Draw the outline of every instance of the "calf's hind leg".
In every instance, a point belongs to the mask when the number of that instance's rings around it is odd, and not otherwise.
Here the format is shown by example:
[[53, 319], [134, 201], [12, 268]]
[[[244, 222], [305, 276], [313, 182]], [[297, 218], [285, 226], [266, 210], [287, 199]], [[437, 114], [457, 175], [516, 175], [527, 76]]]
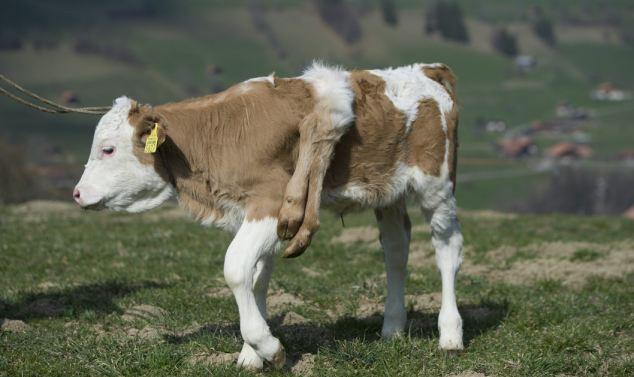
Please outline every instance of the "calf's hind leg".
[[334, 152], [334, 146], [345, 132], [346, 127], [333, 128], [327, 112], [322, 109], [307, 116], [300, 126], [300, 134], [299, 155], [295, 171], [288, 184], [286, 189], [283, 203], [278, 216], [277, 234], [282, 239], [291, 239], [282, 254], [286, 258], [299, 256], [308, 248], [314, 234], [319, 228], [319, 212], [323, 182], [327, 170]]
[[454, 196], [449, 192], [446, 198], [433, 208], [422, 208], [430, 223], [432, 238], [432, 243], [435, 249], [437, 266], [440, 271], [442, 284], [442, 292], [441, 307], [438, 320], [438, 324], [440, 335], [439, 347], [443, 350], [463, 350], [463, 341], [462, 320], [458, 311], [455, 292], [455, 278], [462, 261], [462, 252], [463, 240], [458, 219], [456, 213], [456, 204]]
[[239, 361], [243, 366], [255, 369], [260, 368], [260, 360], [253, 355], [252, 350], [260, 359], [269, 361], [277, 368], [282, 367], [285, 360], [285, 351], [279, 340], [272, 335], [266, 321], [265, 299], [263, 297], [266, 293], [264, 286], [259, 285], [261, 276], [266, 281], [270, 272], [268, 263], [274, 252], [278, 242], [276, 231], [277, 220], [270, 218], [265, 218], [260, 220], [245, 220], [230, 245], [225, 256], [224, 273], [225, 279], [233, 293], [239, 310], [241, 334], [246, 344], [241, 353]]
[[384, 252], [387, 281], [387, 294], [385, 304], [382, 338], [391, 338], [400, 335], [405, 327], [407, 314], [404, 303], [404, 292], [410, 239], [411, 235], [411, 226], [404, 200], [390, 207], [374, 210], [380, 232], [380, 242]]

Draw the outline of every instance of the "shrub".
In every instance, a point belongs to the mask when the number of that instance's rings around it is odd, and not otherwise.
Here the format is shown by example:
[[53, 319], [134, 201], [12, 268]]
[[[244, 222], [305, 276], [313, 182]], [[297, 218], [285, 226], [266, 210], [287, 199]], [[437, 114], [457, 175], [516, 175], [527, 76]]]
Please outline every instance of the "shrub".
[[362, 36], [361, 27], [355, 14], [349, 5], [343, 0], [315, 0], [318, 12], [323, 21], [348, 44], [353, 44], [359, 41]]
[[437, 32], [445, 39], [465, 43], [469, 43], [469, 36], [464, 22], [464, 18], [461, 9], [457, 3], [453, 1], [438, 0], [426, 9], [425, 18], [425, 30], [426, 34], [433, 34]]
[[392, 27], [398, 26], [398, 16], [396, 8], [393, 0], [381, 0], [381, 7], [383, 19], [386, 24]]
[[501, 53], [506, 56], [511, 57], [517, 56], [518, 52], [517, 40], [515, 36], [510, 33], [504, 28], [501, 28], [494, 31], [492, 37], [492, 44], [495, 50]]

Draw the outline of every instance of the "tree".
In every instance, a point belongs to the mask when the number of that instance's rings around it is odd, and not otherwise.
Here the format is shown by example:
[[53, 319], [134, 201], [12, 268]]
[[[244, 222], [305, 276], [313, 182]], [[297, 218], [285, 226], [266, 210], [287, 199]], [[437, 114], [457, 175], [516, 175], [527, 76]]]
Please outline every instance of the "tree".
[[361, 39], [362, 35], [361, 27], [359, 23], [356, 15], [348, 4], [343, 0], [314, 0], [316, 4], [319, 14], [323, 21], [327, 24], [348, 44], [353, 44], [357, 42]]
[[553, 25], [551, 21], [546, 15], [542, 7], [540, 6], [534, 6], [529, 9], [528, 14], [531, 26], [534, 33], [546, 44], [551, 47], [556, 46], [556, 36], [554, 30]]
[[469, 36], [464, 21], [464, 17], [458, 4], [454, 1], [438, 0], [426, 9], [425, 20], [425, 32], [428, 34], [433, 34], [437, 32], [445, 39], [465, 43], [469, 43]]
[[517, 41], [516, 37], [510, 33], [504, 28], [499, 28], [493, 32], [492, 39], [492, 44], [495, 50], [509, 57], [514, 57], [518, 54], [518, 50]]
[[396, 8], [393, 0], [381, 0], [381, 6], [383, 18], [384, 22], [388, 25], [392, 27], [397, 26], [398, 22], [398, 16]]

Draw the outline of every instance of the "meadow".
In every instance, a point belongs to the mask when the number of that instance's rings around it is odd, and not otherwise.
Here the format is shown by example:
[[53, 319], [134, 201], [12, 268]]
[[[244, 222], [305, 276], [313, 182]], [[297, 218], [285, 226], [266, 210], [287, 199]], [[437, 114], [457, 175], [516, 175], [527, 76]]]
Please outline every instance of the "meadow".
[[[269, 293], [269, 317], [274, 334], [280, 338], [288, 352], [288, 363], [282, 371], [268, 371], [266, 375], [367, 376], [630, 376], [634, 371], [634, 303], [633, 222], [615, 217], [521, 216], [482, 211], [461, 211], [466, 257], [457, 284], [459, 308], [464, 320], [466, 350], [455, 354], [438, 350], [437, 318], [440, 300], [440, 283], [427, 228], [417, 210], [411, 209], [414, 226], [406, 294], [409, 316], [406, 333], [400, 340], [380, 340], [385, 275], [374, 222], [370, 213], [346, 215], [344, 227], [332, 214], [323, 214], [323, 225], [307, 254], [295, 260], [278, 260]], [[0, 376], [130, 376], [259, 375], [237, 369], [234, 362], [241, 347], [237, 308], [222, 278], [223, 253], [231, 238], [227, 234], [194, 224], [179, 209], [170, 207], [141, 215], [83, 212], [68, 204], [36, 202], [0, 209], [0, 352]]]

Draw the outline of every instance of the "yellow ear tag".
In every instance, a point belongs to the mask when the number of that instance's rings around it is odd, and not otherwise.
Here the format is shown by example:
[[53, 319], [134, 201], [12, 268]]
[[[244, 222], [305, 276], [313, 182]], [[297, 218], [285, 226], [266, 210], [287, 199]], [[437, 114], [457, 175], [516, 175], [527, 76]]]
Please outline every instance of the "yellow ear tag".
[[144, 153], [149, 154], [155, 153], [157, 149], [158, 145], [158, 128], [160, 127], [158, 123], [154, 123], [154, 126], [149, 136], [147, 137], [144, 150]]

